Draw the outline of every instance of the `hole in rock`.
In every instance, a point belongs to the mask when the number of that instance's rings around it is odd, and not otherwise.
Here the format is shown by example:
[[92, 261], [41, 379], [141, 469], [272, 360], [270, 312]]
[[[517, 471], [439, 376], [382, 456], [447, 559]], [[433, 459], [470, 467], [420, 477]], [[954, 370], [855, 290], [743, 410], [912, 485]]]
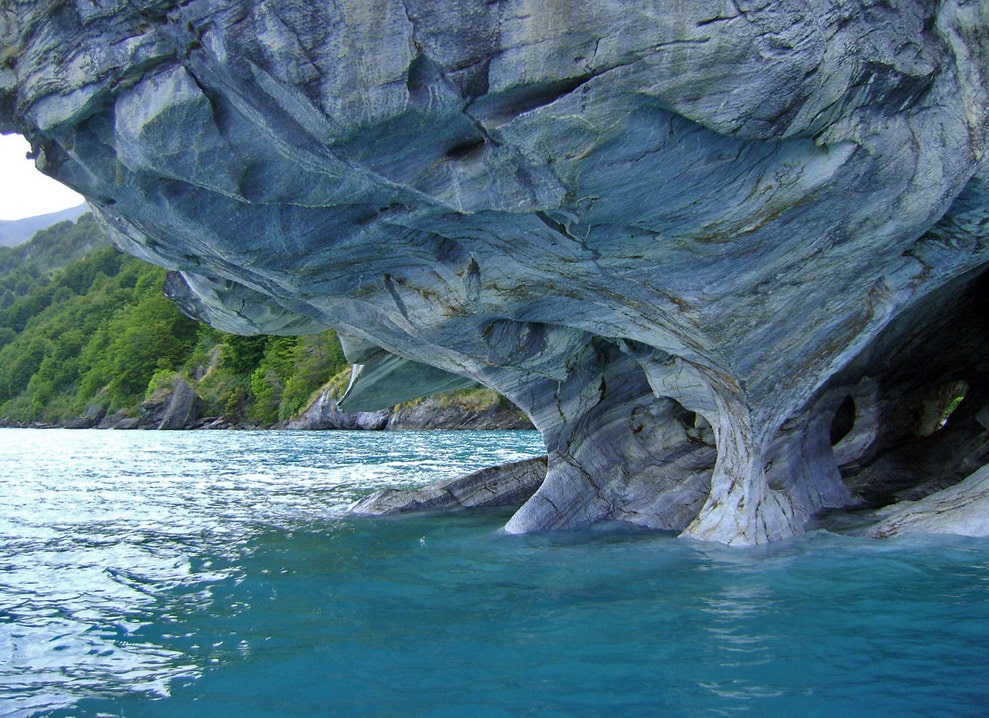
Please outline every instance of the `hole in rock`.
[[950, 417], [958, 408], [964, 399], [969, 387], [966, 381], [959, 381], [946, 384], [939, 391], [939, 396], [941, 399], [943, 406], [940, 413], [936, 429], [939, 430], [947, 424]]
[[428, 108], [430, 104], [430, 86], [441, 81], [441, 73], [435, 64], [427, 57], [420, 55], [413, 60], [408, 69], [407, 76], [407, 87], [411, 104], [415, 107], [422, 109]]
[[850, 433], [854, 425], [856, 414], [856, 408], [854, 400], [851, 395], [848, 395], [836, 411], [830, 427], [830, 443], [833, 446], [839, 442]]
[[480, 159], [486, 147], [486, 142], [483, 138], [479, 138], [458, 144], [448, 150], [446, 154], [447, 158], [451, 161], [465, 163], [475, 161]]
[[915, 408], [916, 419], [913, 432], [916, 437], [921, 438], [930, 436], [943, 428], [961, 403], [968, 388], [967, 382], [961, 381], [950, 381], [938, 386], [919, 403]]
[[519, 87], [500, 93], [495, 97], [488, 95], [474, 103], [471, 108], [471, 114], [486, 124], [500, 125], [511, 121], [514, 117], [550, 104], [572, 92], [591, 79], [591, 75], [580, 75], [575, 77], [552, 82], [538, 83]]

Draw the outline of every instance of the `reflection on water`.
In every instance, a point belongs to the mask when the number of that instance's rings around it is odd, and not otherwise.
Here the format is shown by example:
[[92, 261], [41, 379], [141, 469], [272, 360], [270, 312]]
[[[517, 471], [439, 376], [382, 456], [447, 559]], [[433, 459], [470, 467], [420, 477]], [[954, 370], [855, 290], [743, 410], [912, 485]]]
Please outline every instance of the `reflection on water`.
[[[252, 549], [248, 543], [262, 528], [334, 521], [355, 499], [379, 487], [420, 484], [539, 452], [538, 438], [530, 432], [506, 435], [476, 432], [470, 446], [452, 435], [406, 432], [383, 435], [320, 434], [93, 432], [0, 430], [0, 715], [24, 715], [73, 703], [79, 696], [113, 693], [121, 686], [145, 694], [167, 696], [173, 684], [194, 679], [215, 662], [218, 645], [203, 646], [182, 623], [191, 615], [215, 611], [215, 585], [243, 581], [242, 561]], [[224, 610], [246, 610], [234, 602]], [[247, 645], [236, 644], [240, 655]]]
[[423, 483], [540, 452], [537, 436], [528, 433], [314, 434], [0, 431], [0, 716], [519, 715], [980, 715], [989, 700], [989, 543], [957, 539], [876, 542], [819, 533], [781, 545], [736, 550], [618, 525], [524, 536], [503, 534], [506, 511], [369, 519], [345, 518], [343, 508], [378, 485]]

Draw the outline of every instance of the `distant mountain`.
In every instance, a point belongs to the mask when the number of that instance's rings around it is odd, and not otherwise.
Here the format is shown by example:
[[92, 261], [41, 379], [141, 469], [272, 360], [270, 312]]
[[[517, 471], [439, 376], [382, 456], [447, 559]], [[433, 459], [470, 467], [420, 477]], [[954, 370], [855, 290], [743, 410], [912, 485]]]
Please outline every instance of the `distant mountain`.
[[0, 247], [14, 247], [29, 241], [35, 233], [62, 221], [74, 221], [89, 210], [89, 206], [84, 203], [76, 207], [52, 213], [16, 220], [0, 220]]
[[86, 213], [73, 222], [68, 220], [56, 223], [36, 232], [30, 240], [14, 247], [0, 247], [0, 308], [7, 299], [6, 290], [12, 291], [15, 299], [30, 291], [30, 285], [40, 279], [46, 283], [52, 272], [79, 260], [94, 251], [109, 244], [108, 238], [91, 213]]

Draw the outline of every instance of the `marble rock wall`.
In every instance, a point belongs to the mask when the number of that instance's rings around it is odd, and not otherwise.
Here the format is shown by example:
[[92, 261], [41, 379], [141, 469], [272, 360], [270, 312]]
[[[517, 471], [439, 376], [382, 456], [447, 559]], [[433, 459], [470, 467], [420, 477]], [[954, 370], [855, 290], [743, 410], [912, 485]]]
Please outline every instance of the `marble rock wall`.
[[[477, 382], [498, 389], [525, 410], [545, 439], [549, 460], [546, 480], [506, 527], [521, 532], [617, 519], [732, 544], [766, 542], [799, 533], [820, 510], [847, 506], [961, 478], [981, 466], [986, 440], [985, 279], [989, 217], [989, 7], [983, 2], [895, 0], [888, 2], [703, 0], [691, 3], [368, 0], [254, 2], [247, 0], [55, 0], [39, 3], [15, 0], [0, 7], [0, 130], [26, 134], [42, 170], [82, 193], [124, 250], [175, 270], [168, 292], [187, 312], [231, 332], [303, 333], [336, 327], [357, 370], [344, 410], [369, 411], [432, 391]], [[940, 428], [945, 395], [964, 389], [963, 413]], [[905, 480], [918, 460], [930, 469]]]

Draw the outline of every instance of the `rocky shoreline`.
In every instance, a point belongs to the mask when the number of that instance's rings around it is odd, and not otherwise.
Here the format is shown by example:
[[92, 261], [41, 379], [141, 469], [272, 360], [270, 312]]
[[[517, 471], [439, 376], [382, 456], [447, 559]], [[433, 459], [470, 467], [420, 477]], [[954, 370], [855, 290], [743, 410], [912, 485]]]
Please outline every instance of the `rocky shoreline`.
[[379, 490], [359, 501], [351, 507], [350, 512], [357, 515], [374, 516], [430, 511], [447, 511], [461, 509], [522, 506], [540, 486], [546, 475], [547, 457], [541, 456], [487, 468], [461, 476], [422, 487], [408, 490], [390, 489]]
[[[833, 533], [881, 539], [914, 535], [952, 535], [978, 538], [989, 537], [989, 469], [984, 467], [964, 481], [918, 500], [900, 500], [882, 508], [862, 511], [839, 511], [821, 518], [817, 527]], [[355, 503], [348, 512], [353, 515], [373, 517], [410, 513], [444, 513], [471, 509], [521, 506], [537, 491], [546, 476], [547, 457], [541, 456], [488, 468], [414, 489], [385, 489], [377, 491]]]
[[[533, 429], [532, 425], [519, 410], [506, 402], [484, 407], [468, 406], [447, 398], [435, 397], [390, 409], [370, 412], [343, 412], [328, 391], [323, 391], [297, 419], [273, 425], [238, 422], [204, 415], [205, 403], [185, 380], [177, 379], [171, 386], [159, 390], [141, 404], [138, 416], [130, 416], [124, 411], [108, 414], [96, 408], [82, 417], [65, 422], [24, 425], [0, 422], [6, 427], [138, 430], [253, 429], [312, 430], [427, 430], [438, 429], [507, 430]], [[958, 484], [925, 493], [921, 496], [905, 495], [880, 509], [830, 512], [819, 518], [818, 526], [832, 532], [886, 539], [903, 534], [949, 534], [978, 537], [989, 536], [986, 508], [989, 497], [989, 469], [983, 467]], [[537, 491], [546, 476], [547, 456], [543, 456], [484, 469], [413, 490], [380, 490], [357, 503], [350, 509], [354, 515], [373, 516], [425, 511], [438, 512], [502, 506], [520, 507]]]
[[521, 411], [507, 402], [483, 407], [475, 407], [434, 396], [418, 402], [373, 412], [343, 412], [329, 391], [324, 391], [295, 419], [274, 424], [230, 420], [205, 414], [205, 403], [186, 380], [178, 379], [169, 387], [160, 389], [140, 405], [138, 416], [133, 416], [126, 409], [108, 414], [102, 407], [94, 406], [83, 416], [60, 422], [42, 422], [24, 423], [0, 421], [0, 427], [141, 430], [213, 430], [228, 429], [255, 430], [260, 429], [323, 430], [533, 430], [533, 426]]

